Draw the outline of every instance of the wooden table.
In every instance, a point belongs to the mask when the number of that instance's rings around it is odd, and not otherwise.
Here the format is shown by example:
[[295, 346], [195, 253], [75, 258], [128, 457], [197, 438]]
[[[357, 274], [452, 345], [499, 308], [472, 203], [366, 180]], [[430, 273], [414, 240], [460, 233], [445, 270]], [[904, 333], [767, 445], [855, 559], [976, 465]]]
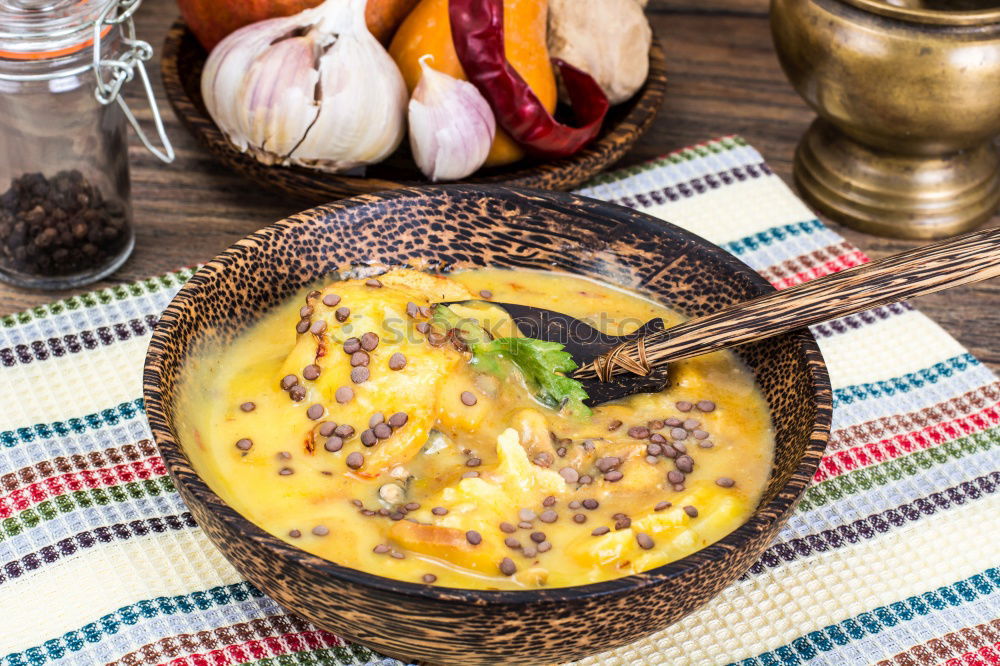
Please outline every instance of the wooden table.
[[[789, 183], [794, 146], [814, 116], [786, 81], [774, 55], [769, 31], [766, 0], [650, 0], [649, 12], [654, 29], [666, 44], [670, 74], [667, 100], [653, 129], [622, 163], [633, 164], [721, 134], [738, 133], [759, 149], [777, 173]], [[149, 68], [178, 157], [172, 165], [162, 165], [132, 137], [130, 151], [137, 236], [136, 250], [126, 265], [108, 281], [95, 286], [127, 282], [209, 259], [244, 235], [311, 204], [267, 192], [235, 175], [226, 173], [184, 131], [173, 116], [159, 86], [159, 68], [154, 61]], [[1000, 372], [1000, 280], [922, 298], [918, 305], [990, 366]], [[174, 0], [146, 0], [136, 18], [138, 35], [159, 49], [168, 28], [177, 15]], [[67, 294], [17, 290], [0, 283], [0, 315], [27, 308]], [[915, 243], [880, 239], [833, 225], [836, 230], [875, 258], [911, 247]], [[151, 118], [134, 83], [127, 96], [143, 122]], [[990, 224], [1000, 225], [999, 215]]]

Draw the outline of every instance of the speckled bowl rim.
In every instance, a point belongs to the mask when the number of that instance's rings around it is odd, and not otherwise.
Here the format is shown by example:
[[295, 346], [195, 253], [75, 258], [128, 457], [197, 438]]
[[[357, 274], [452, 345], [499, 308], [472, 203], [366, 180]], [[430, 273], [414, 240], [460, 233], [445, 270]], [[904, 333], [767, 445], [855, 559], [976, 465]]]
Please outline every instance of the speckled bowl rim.
[[[430, 190], [450, 190], [488, 196], [494, 192], [523, 193], [557, 206], [572, 205], [575, 199], [598, 205], [614, 217], [615, 209], [628, 212], [631, 223], [652, 234], [666, 233], [699, 246], [720, 264], [722, 270], [740, 273], [765, 292], [774, 287], [749, 266], [721, 248], [692, 233], [657, 218], [605, 202], [567, 193], [481, 185], [443, 185], [439, 186], [400, 188], [341, 200], [309, 209], [284, 219], [243, 238], [204, 266], [177, 292], [155, 326], [144, 364], [143, 389], [146, 412], [154, 438], [173, 480], [244, 535], [274, 551], [279, 557], [337, 580], [410, 597], [472, 605], [558, 603], [609, 595], [627, 595], [653, 584], [660, 585], [699, 568], [704, 561], [722, 557], [728, 550], [740, 551], [755, 533], [770, 530], [774, 523], [784, 521], [811, 482], [827, 445], [832, 417], [832, 391], [825, 361], [813, 334], [806, 328], [789, 334], [802, 351], [811, 376], [816, 419], [802, 457], [786, 483], [769, 503], [757, 507], [749, 520], [722, 539], [679, 560], [640, 573], [606, 581], [575, 586], [527, 590], [485, 590], [441, 587], [398, 580], [346, 567], [321, 558], [273, 536], [233, 509], [207, 485], [192, 465], [170, 430], [159, 425], [172, 423], [166, 413], [159, 388], [161, 355], [158, 349], [171, 345], [171, 331], [189, 299], [227, 269], [227, 262], [244, 260], [249, 253], [259, 249], [261, 240], [282, 235], [285, 229], [297, 224], [318, 224], [304, 216], [321, 208], [327, 218], [339, 211], [388, 199], [422, 197]], [[178, 466], [194, 473], [191, 481], [177, 479]]]

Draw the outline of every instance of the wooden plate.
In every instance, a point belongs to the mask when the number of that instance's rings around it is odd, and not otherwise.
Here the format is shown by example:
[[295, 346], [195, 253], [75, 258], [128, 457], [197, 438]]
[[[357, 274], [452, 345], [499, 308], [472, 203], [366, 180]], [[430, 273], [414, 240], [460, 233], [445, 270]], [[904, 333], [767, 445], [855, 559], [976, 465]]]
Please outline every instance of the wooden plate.
[[[369, 166], [364, 177], [325, 173], [305, 167], [264, 165], [233, 147], [208, 115], [200, 91], [200, 78], [207, 54], [180, 19], [171, 28], [165, 40], [162, 57], [162, 76], [167, 95], [176, 114], [191, 133], [223, 164], [266, 187], [319, 202], [382, 190], [428, 183], [414, 164], [406, 142], [384, 162]], [[644, 86], [631, 100], [611, 108], [601, 135], [587, 147], [569, 158], [548, 162], [523, 161], [506, 167], [480, 170], [476, 175], [461, 182], [498, 184], [542, 189], [565, 190], [580, 185], [619, 160], [650, 127], [663, 100], [666, 85], [665, 58], [662, 48], [655, 37], [651, 46], [649, 76]]]

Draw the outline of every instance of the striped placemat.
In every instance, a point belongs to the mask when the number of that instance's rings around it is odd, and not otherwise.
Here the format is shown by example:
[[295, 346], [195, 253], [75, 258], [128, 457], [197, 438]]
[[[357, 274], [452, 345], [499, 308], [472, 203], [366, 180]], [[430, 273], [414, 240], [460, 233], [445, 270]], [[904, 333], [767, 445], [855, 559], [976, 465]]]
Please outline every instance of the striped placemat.
[[[835, 390], [834, 430], [827, 455], [795, 516], [750, 572], [701, 609], [666, 630], [633, 645], [586, 659], [584, 664], [868, 664], [998, 664], [1000, 656], [1000, 381], [933, 321], [904, 303], [815, 326]], [[184, 270], [114, 289], [103, 290], [0, 318], [0, 666], [59, 662], [185, 665], [399, 663], [345, 642], [290, 615], [237, 575], [196, 526], [165, 473], [144, 419], [140, 383], [145, 346], [157, 316], [192, 271]], [[645, 210], [719, 243], [781, 288], [867, 261], [863, 253], [819, 222], [743, 140], [729, 136], [680, 151], [654, 162], [601, 177], [581, 193]]]

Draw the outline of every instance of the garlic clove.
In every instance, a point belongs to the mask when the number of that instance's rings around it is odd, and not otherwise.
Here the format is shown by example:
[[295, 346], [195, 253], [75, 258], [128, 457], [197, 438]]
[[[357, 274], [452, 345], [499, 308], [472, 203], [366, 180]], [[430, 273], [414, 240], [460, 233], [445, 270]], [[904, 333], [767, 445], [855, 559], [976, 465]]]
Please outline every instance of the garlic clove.
[[319, 112], [315, 97], [319, 75], [315, 68], [315, 41], [310, 35], [286, 39], [274, 44], [254, 59], [244, 78], [237, 102], [237, 114], [238, 130], [255, 152], [262, 152], [265, 157], [271, 155], [284, 156], [292, 152], [306, 134]]
[[247, 148], [247, 140], [238, 129], [239, 101], [245, 73], [250, 61], [274, 42], [295, 29], [298, 24], [291, 16], [263, 21], [246, 26], [232, 33], [213, 49], [208, 58], [201, 79], [201, 91], [207, 111], [222, 131], [243, 151]]
[[340, 0], [343, 11], [327, 14], [320, 29], [339, 36], [326, 49], [319, 61], [320, 78], [319, 87], [320, 109], [315, 122], [302, 142], [290, 155], [292, 163], [338, 171], [380, 161], [396, 150], [405, 133], [405, 113], [407, 94], [405, 83], [394, 61], [368, 30], [364, 20], [365, 0]]
[[422, 75], [410, 101], [408, 111], [411, 150], [418, 166], [424, 175], [432, 181], [463, 179], [478, 170], [486, 160], [496, 132], [495, 118], [489, 104], [475, 86], [433, 69], [428, 62], [430, 57], [426, 56], [421, 61]]

